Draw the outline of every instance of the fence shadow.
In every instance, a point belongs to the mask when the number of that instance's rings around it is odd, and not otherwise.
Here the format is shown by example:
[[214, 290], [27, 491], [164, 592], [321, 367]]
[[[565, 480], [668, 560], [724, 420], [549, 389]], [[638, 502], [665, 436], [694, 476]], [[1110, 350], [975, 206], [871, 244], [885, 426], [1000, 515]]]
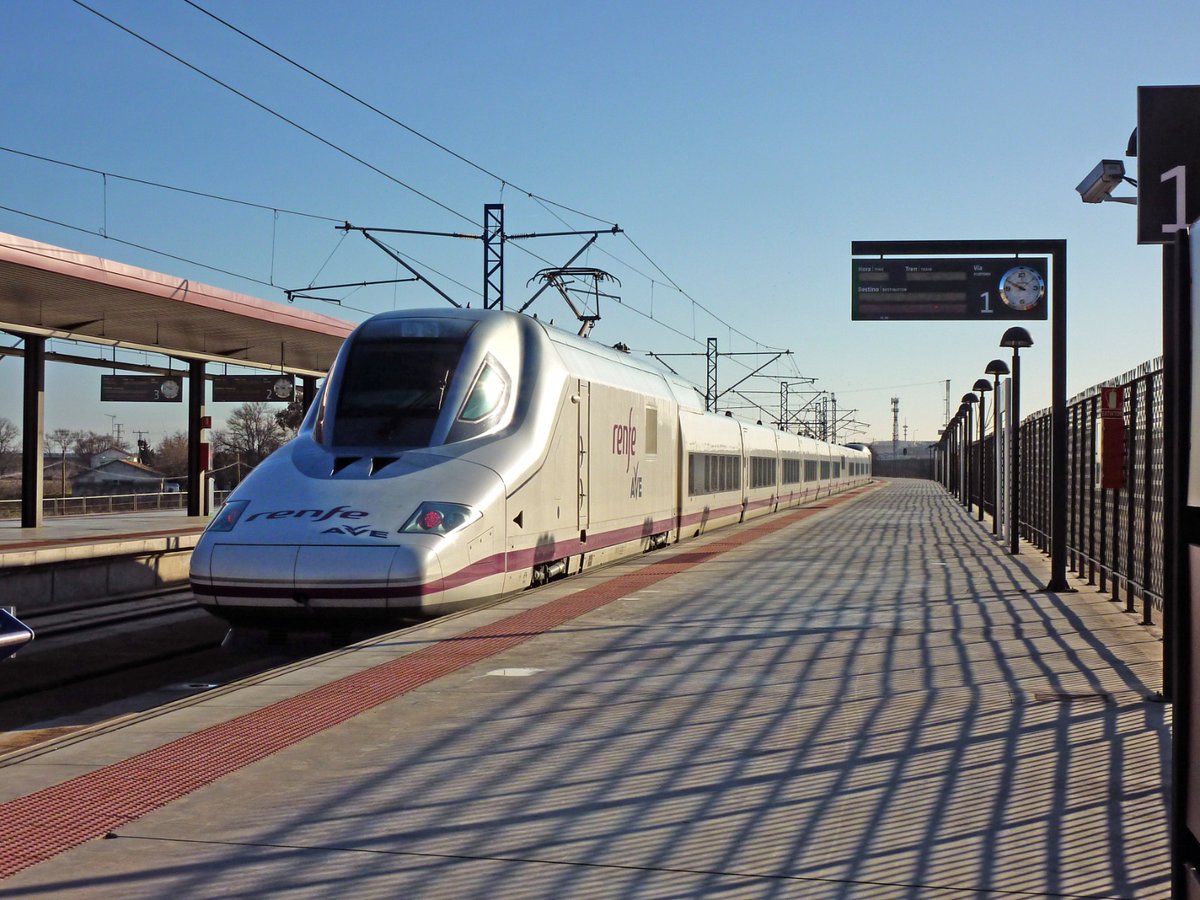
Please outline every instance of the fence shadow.
[[[571, 639], [532, 640], [458, 677], [442, 679], [274, 758], [277, 791], [245, 801], [250, 775], [239, 771], [202, 792], [221, 791], [231, 805], [224, 817], [199, 821], [188, 797], [119, 833], [124, 840], [205, 842], [204, 861], [173, 865], [164, 851], [139, 875], [110, 879], [97, 872], [54, 887], [248, 896], [263, 888], [328, 895], [585, 897], [594, 896], [979, 897], [991, 894], [1154, 898], [1168, 895], [1166, 774], [1171, 740], [1163, 706], [1145, 702], [1161, 675], [1144, 651], [1149, 637], [1123, 619], [1069, 598], [1044, 594], [935, 483], [900, 480], [838, 511], [715, 558], [706, 568], [725, 572], [719, 581], [688, 571], [560, 627]], [[528, 677], [488, 675], [505, 667]]]

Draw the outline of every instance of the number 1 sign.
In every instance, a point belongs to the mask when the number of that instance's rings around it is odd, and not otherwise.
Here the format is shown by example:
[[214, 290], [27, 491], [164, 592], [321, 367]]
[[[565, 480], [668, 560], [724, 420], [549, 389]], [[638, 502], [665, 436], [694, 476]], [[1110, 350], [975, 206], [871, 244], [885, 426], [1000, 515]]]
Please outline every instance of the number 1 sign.
[[1138, 170], [1138, 243], [1145, 244], [1172, 242], [1175, 234], [1200, 216], [1200, 86], [1138, 87], [1138, 121], [1137, 140]]

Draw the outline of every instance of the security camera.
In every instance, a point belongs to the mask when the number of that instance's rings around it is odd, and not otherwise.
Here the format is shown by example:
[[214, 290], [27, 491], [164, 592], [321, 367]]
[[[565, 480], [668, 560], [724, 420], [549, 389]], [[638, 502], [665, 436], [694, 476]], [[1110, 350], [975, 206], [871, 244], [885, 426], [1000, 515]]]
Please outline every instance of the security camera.
[[1079, 184], [1076, 188], [1084, 203], [1098, 203], [1111, 199], [1110, 194], [1124, 180], [1125, 174], [1123, 161], [1106, 159], [1100, 161], [1086, 177]]

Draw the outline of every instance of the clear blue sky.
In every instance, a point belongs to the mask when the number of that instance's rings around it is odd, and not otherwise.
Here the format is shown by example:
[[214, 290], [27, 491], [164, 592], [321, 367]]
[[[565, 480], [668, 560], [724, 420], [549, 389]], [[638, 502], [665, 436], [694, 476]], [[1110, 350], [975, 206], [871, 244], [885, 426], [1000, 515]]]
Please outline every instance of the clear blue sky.
[[[443, 231], [477, 231], [484, 203], [504, 201], [508, 233], [591, 228], [597, 221], [529, 198], [526, 191], [625, 228], [578, 261], [617, 275], [622, 305], [606, 303], [594, 338], [644, 351], [697, 352], [714, 335], [722, 352], [788, 348], [795, 355], [775, 373], [813, 377], [870, 426], [860, 438], [890, 439], [892, 395], [911, 439], [934, 439], [944, 417], [944, 381], [950, 378], [954, 407], [998, 350], [1001, 327], [989, 324], [855, 323], [850, 320], [850, 245], [853, 240], [1066, 238], [1069, 252], [1069, 394], [1126, 371], [1160, 354], [1160, 250], [1136, 244], [1134, 207], [1082, 204], [1073, 188], [1101, 157], [1120, 158], [1136, 119], [1137, 85], [1197, 83], [1200, 18], [1194, 0], [1141, 6], [1093, 2], [950, 3], [404, 2], [198, 0], [200, 5], [504, 180], [499, 181], [355, 104], [179, 0], [87, 0], [95, 9], [386, 173], [381, 175], [265, 112], [68, 0], [6, 0], [0, 43], [0, 116], [3, 147], [108, 172], [364, 225]], [[243, 207], [103, 177], [0, 152], [0, 230], [283, 302], [280, 288], [396, 277], [396, 266], [359, 236], [335, 232], [332, 222]], [[99, 372], [55, 365], [48, 374], [47, 429], [70, 428], [148, 430], [152, 442], [184, 426], [183, 407], [99, 403]], [[461, 301], [480, 301], [483, 250], [478, 242], [397, 237], [394, 246], [443, 274], [430, 276]], [[523, 301], [535, 270], [566, 261], [582, 240], [556, 238], [508, 245], [507, 296]], [[382, 310], [443, 304], [422, 285], [359, 289], [340, 308], [309, 302], [307, 308], [357, 321]], [[1031, 328], [1037, 345], [1023, 356], [1025, 410], [1049, 404], [1049, 324]], [[0, 361], [0, 414], [19, 423], [19, 361]], [[548, 292], [533, 308], [546, 318], [569, 321], [566, 305]], [[722, 388], [746, 374], [740, 363], [721, 360]], [[118, 238], [213, 267], [223, 272], [119, 243]], [[703, 360], [678, 363], [702, 383]]]

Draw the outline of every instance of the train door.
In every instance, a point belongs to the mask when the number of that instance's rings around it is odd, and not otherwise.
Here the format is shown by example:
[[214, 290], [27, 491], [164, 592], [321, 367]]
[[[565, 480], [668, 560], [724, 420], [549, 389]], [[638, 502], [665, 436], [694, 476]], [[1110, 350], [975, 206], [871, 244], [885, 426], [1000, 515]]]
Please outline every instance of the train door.
[[590, 455], [589, 451], [590, 415], [590, 383], [580, 379], [576, 396], [577, 420], [578, 526], [582, 540], [586, 540], [586, 533], [590, 520]]

